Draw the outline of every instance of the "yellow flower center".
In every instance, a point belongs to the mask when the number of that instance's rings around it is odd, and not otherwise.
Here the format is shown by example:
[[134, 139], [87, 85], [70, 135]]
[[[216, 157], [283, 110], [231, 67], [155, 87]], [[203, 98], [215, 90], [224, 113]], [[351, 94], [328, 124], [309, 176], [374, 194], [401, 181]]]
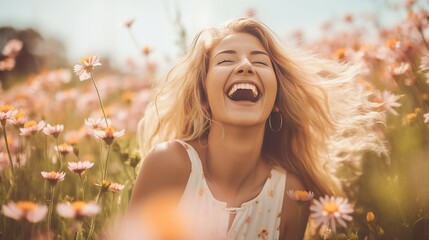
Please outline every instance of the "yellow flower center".
[[144, 46], [142, 50], [143, 54], [145, 55], [149, 55], [152, 51], [152, 49], [148, 46]]
[[66, 140], [67, 143], [71, 145], [75, 145], [79, 142], [80, 138], [77, 136], [69, 136]]
[[6, 113], [7, 112], [14, 109], [11, 105], [2, 105], [4, 106], [0, 106], [0, 112]]
[[30, 211], [36, 208], [36, 204], [32, 202], [28, 201], [18, 201], [16, 204], [17, 207], [26, 212]]
[[109, 188], [110, 184], [111, 186], [111, 181], [107, 180], [103, 180], [102, 183], [102, 187], [105, 188]]
[[19, 119], [24, 117], [26, 115], [21, 111], [19, 111], [14, 115], [15, 119]]
[[332, 214], [338, 211], [339, 207], [337, 203], [335, 202], [328, 202], [323, 205], [323, 211], [327, 212], [328, 214]]
[[76, 201], [72, 203], [72, 206], [75, 211], [80, 212], [86, 205], [86, 203], [82, 201]]
[[51, 177], [56, 177], [57, 176], [57, 172], [53, 171], [52, 171], [48, 173], [50, 174], [49, 175], [53, 176]]
[[338, 59], [343, 59], [345, 56], [346, 49], [344, 48], [340, 48], [336, 50], [335, 54], [335, 58]]
[[87, 56], [86, 56], [82, 58], [81, 58], [80, 63], [81, 65], [85, 64], [83, 63], [90, 60], [89, 59], [92, 57], [89, 55]]
[[415, 108], [415, 113], [417, 114], [421, 114], [422, 112], [421, 108]]
[[398, 40], [395, 38], [391, 38], [390, 40], [386, 42], [386, 47], [390, 48], [391, 49], [397, 44]]
[[375, 220], [375, 214], [374, 213], [370, 211], [371, 212], [367, 212], [366, 219], [368, 222], [371, 222]]
[[129, 91], [127, 91], [123, 93], [122, 98], [124, 101], [129, 102], [134, 98], [135, 94], [136, 93]]
[[409, 125], [410, 124], [416, 119], [417, 115], [416, 113], [410, 113], [406, 115], [406, 121]]
[[104, 129], [106, 136], [110, 137], [114, 135], [113, 134], [115, 131], [115, 129], [111, 127], [108, 127]]
[[295, 195], [298, 200], [304, 200], [308, 197], [309, 193], [305, 191], [297, 190], [296, 190], [294, 194], [295, 194]]
[[24, 128], [29, 128], [37, 125], [38, 124], [34, 121], [33, 120], [29, 121], [24, 124]]

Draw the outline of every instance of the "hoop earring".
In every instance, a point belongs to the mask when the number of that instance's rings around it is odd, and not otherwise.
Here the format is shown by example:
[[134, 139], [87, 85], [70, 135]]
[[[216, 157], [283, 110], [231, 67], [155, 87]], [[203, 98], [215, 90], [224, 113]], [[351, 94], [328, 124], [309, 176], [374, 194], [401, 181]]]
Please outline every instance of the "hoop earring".
[[279, 125], [278, 129], [274, 130], [276, 129], [273, 129], [271, 121], [272, 114], [270, 114], [269, 119], [269, 126], [271, 130], [275, 133], [278, 133], [282, 128], [283, 123], [282, 116], [280, 112], [272, 112], [274, 113], [278, 113], [280, 118], [280, 127]]

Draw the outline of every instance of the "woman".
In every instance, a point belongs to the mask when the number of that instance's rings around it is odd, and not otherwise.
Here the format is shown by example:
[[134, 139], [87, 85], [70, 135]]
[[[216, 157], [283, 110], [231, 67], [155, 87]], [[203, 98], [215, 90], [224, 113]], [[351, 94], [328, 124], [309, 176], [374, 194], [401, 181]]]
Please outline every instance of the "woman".
[[192, 230], [188, 232], [190, 239], [286, 239], [303, 238], [310, 210], [306, 204], [300, 213], [297, 204], [286, 195], [286, 189], [313, 191], [317, 196], [342, 194], [341, 186], [333, 171], [337, 163], [348, 161], [357, 162], [360, 151], [379, 146], [371, 128], [374, 123], [379, 120], [380, 114], [374, 113], [365, 93], [353, 82], [356, 69], [332, 62], [311, 57], [292, 57], [292, 53], [284, 50], [268, 27], [254, 19], [242, 18], [233, 21], [221, 28], [210, 28], [197, 35], [187, 55], [172, 69], [158, 88], [153, 104], [149, 106], [139, 128], [140, 146], [144, 160], [134, 188], [130, 209], [146, 204], [157, 193], [173, 189], [178, 206]]

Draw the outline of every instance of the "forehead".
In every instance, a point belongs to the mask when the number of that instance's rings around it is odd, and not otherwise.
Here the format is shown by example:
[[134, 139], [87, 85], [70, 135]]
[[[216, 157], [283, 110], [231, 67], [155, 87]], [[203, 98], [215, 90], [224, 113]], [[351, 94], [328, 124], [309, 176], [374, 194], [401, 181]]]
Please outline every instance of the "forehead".
[[260, 51], [265, 51], [265, 50], [263, 46], [259, 40], [254, 36], [250, 34], [246, 33], [233, 33], [229, 35], [228, 35], [221, 40], [220, 41], [212, 50], [211, 53], [215, 55], [220, 52], [226, 50], [234, 50], [238, 52], [249, 52], [257, 50]]

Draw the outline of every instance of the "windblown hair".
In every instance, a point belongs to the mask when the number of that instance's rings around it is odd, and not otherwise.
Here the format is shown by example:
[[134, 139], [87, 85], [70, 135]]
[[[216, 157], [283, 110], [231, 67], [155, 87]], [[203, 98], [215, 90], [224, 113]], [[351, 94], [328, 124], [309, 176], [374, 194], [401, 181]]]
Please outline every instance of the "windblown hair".
[[334, 195], [342, 195], [341, 183], [338, 172], [339, 166], [354, 166], [358, 173], [363, 152], [369, 151], [384, 152], [385, 148], [374, 130], [374, 125], [382, 121], [383, 115], [375, 110], [375, 105], [368, 100], [369, 94], [355, 82], [358, 68], [293, 50], [285, 50], [271, 30], [263, 24], [255, 20], [247, 18], [241, 18], [233, 21], [221, 28], [209, 28], [199, 33], [195, 38], [188, 52], [180, 62], [172, 68], [156, 89], [154, 100], [148, 107], [138, 129], [138, 135], [142, 157], [156, 144], [172, 139], [194, 140], [206, 137], [210, 129], [212, 122], [204, 88], [204, 84], [208, 70], [210, 51], [226, 36], [233, 33], [248, 33], [258, 38], [271, 58], [278, 85], [276, 104], [279, 108], [283, 121], [282, 129], [276, 133], [271, 131], [267, 120], [262, 151], [275, 165], [283, 167], [286, 171], [299, 177], [306, 188], [320, 196], [327, 194]]

